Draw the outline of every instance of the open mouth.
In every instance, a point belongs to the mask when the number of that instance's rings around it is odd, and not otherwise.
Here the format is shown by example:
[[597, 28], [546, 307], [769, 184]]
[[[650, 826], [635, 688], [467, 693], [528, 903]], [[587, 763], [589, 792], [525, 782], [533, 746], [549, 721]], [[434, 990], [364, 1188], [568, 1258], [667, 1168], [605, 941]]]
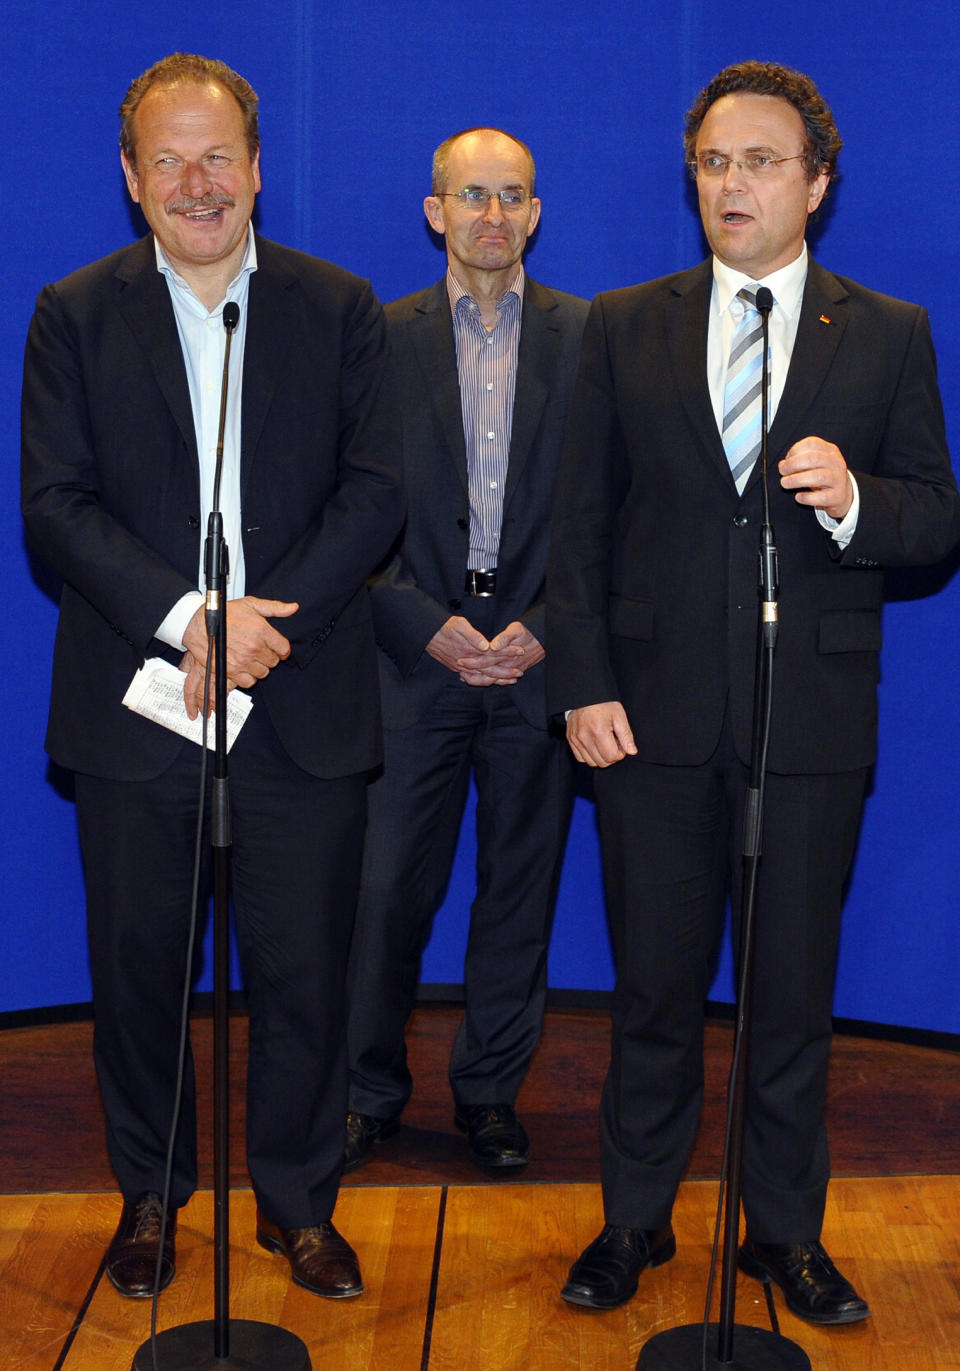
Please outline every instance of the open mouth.
[[751, 216], [735, 211], [730, 211], [721, 216], [722, 222], [729, 224], [738, 224], [750, 222]]

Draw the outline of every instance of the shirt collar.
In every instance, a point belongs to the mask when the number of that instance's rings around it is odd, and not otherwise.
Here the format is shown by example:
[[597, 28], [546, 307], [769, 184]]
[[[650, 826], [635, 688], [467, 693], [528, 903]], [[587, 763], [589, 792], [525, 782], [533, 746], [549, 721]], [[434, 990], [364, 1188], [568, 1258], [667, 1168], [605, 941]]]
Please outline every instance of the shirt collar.
[[165, 255], [159, 241], [154, 234], [154, 241], [157, 270], [166, 276], [169, 282], [203, 308], [205, 314], [215, 316], [221, 312], [224, 304], [230, 298], [244, 277], [257, 270], [258, 265], [255, 238], [251, 222], [248, 226], [248, 235], [244, 256], [238, 273], [228, 286], [223, 299], [216, 309], [209, 311], [201, 303], [186, 280], [172, 267]]
[[[448, 266], [446, 277], [446, 285], [451, 311], [455, 313], [460, 300], [465, 299], [476, 305], [474, 299], [459, 281]], [[525, 276], [524, 267], [520, 265], [514, 278], [497, 302], [498, 311], [509, 295], [513, 294], [521, 304], [524, 298]]]
[[799, 312], [808, 268], [808, 254], [805, 242], [800, 254], [794, 261], [762, 278], [753, 277], [728, 266], [714, 256], [713, 261], [714, 283], [714, 301], [719, 315], [727, 310], [740, 289], [747, 283], [754, 282], [767, 286], [771, 291], [776, 305], [788, 316], [792, 317]]

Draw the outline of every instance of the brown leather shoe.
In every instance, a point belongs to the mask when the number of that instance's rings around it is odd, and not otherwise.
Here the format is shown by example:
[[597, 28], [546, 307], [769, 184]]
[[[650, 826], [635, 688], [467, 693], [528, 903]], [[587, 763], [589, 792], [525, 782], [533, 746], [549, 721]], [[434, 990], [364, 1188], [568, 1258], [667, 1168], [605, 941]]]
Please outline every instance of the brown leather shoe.
[[[106, 1269], [109, 1280], [122, 1295], [133, 1298], [150, 1298], [153, 1293], [156, 1277], [163, 1211], [160, 1196], [149, 1192], [136, 1202], [125, 1201], [117, 1228], [107, 1252]], [[161, 1261], [159, 1291], [167, 1289], [175, 1273], [175, 1237], [178, 1211], [173, 1210], [168, 1214]]]
[[259, 1244], [270, 1252], [285, 1255], [290, 1263], [292, 1279], [295, 1283], [320, 1296], [336, 1299], [360, 1295], [364, 1289], [357, 1256], [351, 1247], [330, 1222], [308, 1227], [282, 1229], [267, 1220], [258, 1207], [256, 1236]]

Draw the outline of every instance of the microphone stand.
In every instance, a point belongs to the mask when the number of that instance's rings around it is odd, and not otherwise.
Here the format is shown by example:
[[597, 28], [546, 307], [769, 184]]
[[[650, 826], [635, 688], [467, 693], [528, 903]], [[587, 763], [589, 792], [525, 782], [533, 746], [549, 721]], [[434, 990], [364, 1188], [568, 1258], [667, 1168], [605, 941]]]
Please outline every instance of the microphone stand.
[[214, 895], [213, 946], [214, 992], [213, 1036], [214, 1248], [214, 1319], [175, 1326], [140, 1345], [131, 1371], [313, 1371], [307, 1349], [302, 1340], [283, 1328], [257, 1321], [229, 1319], [229, 879], [231, 836], [227, 754], [227, 626], [225, 609], [229, 554], [223, 535], [223, 518], [219, 506], [232, 334], [239, 320], [239, 306], [228, 300], [222, 311], [226, 340], [222, 375], [214, 490], [204, 550], [206, 589], [205, 617], [208, 639], [214, 649], [214, 761], [210, 816]]
[[[677, 1327], [656, 1335], [646, 1343], [636, 1364], [639, 1371], [810, 1371], [811, 1363], [801, 1347], [777, 1332], [734, 1322], [743, 1163], [747, 1071], [752, 1020], [752, 998], [756, 933], [756, 893], [762, 842], [766, 763], [771, 721], [774, 651], [778, 634], [778, 557], [770, 517], [767, 461], [769, 368], [768, 359], [768, 328], [773, 299], [768, 287], [759, 287], [755, 305], [762, 318], [761, 443], [760, 457], [763, 497], [763, 520], [759, 553], [759, 608], [754, 690], [751, 765], [745, 804], [737, 1014], [728, 1096], [726, 1143], [721, 1171], [721, 1191], [725, 1196], [720, 1323], [705, 1322]], [[716, 1334], [716, 1352], [711, 1352], [709, 1341]], [[734, 1333], [738, 1344], [734, 1355]]]

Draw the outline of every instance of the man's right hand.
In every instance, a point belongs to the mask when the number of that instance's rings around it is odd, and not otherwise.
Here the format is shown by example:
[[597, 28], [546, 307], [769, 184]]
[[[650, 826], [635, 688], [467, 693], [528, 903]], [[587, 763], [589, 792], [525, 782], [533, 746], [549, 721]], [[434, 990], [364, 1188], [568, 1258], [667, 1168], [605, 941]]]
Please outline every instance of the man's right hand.
[[[226, 602], [228, 691], [236, 686], [251, 688], [291, 652], [289, 640], [269, 623], [269, 617], [286, 618], [296, 613], [299, 604], [247, 596]], [[193, 616], [182, 638], [187, 651], [180, 668], [188, 674], [183, 686], [187, 716], [194, 720], [202, 707], [204, 667], [207, 653], [205, 609], [202, 605]], [[210, 705], [212, 709], [214, 684], [211, 672]]]
[[567, 738], [576, 759], [592, 767], [607, 767], [630, 755], [636, 755], [637, 750], [624, 708], [618, 700], [572, 709], [567, 720]]

